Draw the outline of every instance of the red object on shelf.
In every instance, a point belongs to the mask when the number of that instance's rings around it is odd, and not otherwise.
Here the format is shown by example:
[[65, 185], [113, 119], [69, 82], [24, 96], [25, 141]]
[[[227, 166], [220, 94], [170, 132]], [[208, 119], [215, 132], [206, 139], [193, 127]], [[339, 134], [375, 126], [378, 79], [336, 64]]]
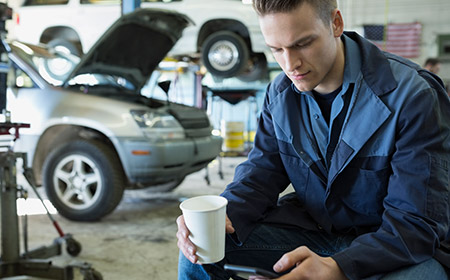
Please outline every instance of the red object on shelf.
[[[22, 123], [16, 123], [7, 122], [3, 123], [0, 123], [0, 135], [14, 135], [15, 139], [18, 139], [19, 137], [19, 129], [22, 128], [29, 128], [30, 126], [30, 124]], [[13, 134], [9, 131], [13, 128], [15, 129], [14, 134]]]

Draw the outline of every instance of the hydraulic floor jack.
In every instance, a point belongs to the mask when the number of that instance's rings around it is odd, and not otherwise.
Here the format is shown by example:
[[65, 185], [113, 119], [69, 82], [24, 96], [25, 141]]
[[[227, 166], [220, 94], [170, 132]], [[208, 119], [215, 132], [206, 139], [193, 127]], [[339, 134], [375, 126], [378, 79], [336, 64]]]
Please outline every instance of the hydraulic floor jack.
[[[0, 117], [4, 117], [0, 122], [0, 189], [1, 237], [0, 280], [8, 277], [23, 276], [38, 277], [42, 279], [69, 280], [74, 279], [74, 269], [79, 269], [84, 280], [102, 280], [102, 275], [92, 268], [90, 264], [84, 262], [63, 266], [55, 266], [49, 258], [60, 255], [64, 246], [69, 255], [76, 256], [81, 252], [81, 244], [74, 239], [70, 234], [64, 234], [60, 227], [52, 217], [36, 189], [32, 170], [28, 168], [26, 154], [13, 151], [13, 144], [19, 137], [19, 128], [28, 128], [30, 124], [12, 123], [10, 113], [6, 110], [7, 100], [7, 75], [10, 69], [8, 56], [10, 49], [5, 39], [7, 32], [5, 22], [12, 18], [12, 9], [4, 3], [0, 3]], [[20, 249], [19, 226], [17, 211], [17, 202], [18, 194], [24, 196], [26, 192], [17, 185], [16, 174], [16, 163], [18, 158], [22, 158], [23, 174], [36, 194], [40, 199], [59, 235], [51, 246], [43, 246], [32, 251], [28, 250], [26, 219], [24, 221], [24, 244], [25, 252], [21, 254]], [[2, 142], [6, 137], [6, 145]], [[13, 135], [10, 131], [14, 130]]]
[[[18, 186], [16, 180], [16, 163], [18, 158], [21, 158], [24, 166], [24, 175], [40, 200], [43, 201], [36, 189], [31, 170], [26, 168], [26, 154], [13, 152], [10, 147], [0, 146], [0, 177], [1, 229], [1, 248], [0, 271], [0, 280], [5, 277], [24, 276], [29, 276], [47, 279], [67, 280], [74, 279], [74, 269], [79, 269], [84, 280], [101, 280], [102, 276], [98, 271], [94, 270], [90, 264], [84, 262], [65, 266], [55, 266], [49, 258], [62, 254], [62, 248], [65, 247], [68, 254], [74, 256], [78, 255], [81, 250], [81, 244], [74, 239], [70, 234], [64, 234], [62, 230], [46, 208], [48, 214], [60, 236], [54, 240], [53, 244], [49, 246], [43, 246], [31, 251], [25, 245], [25, 253], [20, 254], [19, 225], [17, 211], [17, 202], [18, 194], [21, 190]], [[20, 124], [7, 122], [5, 123], [0, 123], [0, 135], [8, 135], [10, 129], [15, 129], [15, 139], [19, 136], [18, 129], [24, 127], [29, 127], [25, 124]], [[24, 229], [24, 243], [27, 244], [27, 238], [26, 229]]]

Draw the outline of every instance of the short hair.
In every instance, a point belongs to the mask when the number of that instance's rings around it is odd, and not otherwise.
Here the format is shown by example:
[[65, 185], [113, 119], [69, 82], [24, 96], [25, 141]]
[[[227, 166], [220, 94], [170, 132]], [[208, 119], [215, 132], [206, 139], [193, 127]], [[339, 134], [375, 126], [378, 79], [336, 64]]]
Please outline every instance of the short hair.
[[292, 10], [305, 3], [311, 5], [324, 23], [329, 24], [332, 20], [331, 16], [333, 11], [337, 8], [337, 0], [253, 0], [253, 6], [258, 15], [262, 16], [273, 13], [286, 13]]
[[426, 59], [426, 60], [424, 64], [424, 66], [429, 65], [434, 66], [440, 63], [440, 60], [436, 58], [430, 58]]

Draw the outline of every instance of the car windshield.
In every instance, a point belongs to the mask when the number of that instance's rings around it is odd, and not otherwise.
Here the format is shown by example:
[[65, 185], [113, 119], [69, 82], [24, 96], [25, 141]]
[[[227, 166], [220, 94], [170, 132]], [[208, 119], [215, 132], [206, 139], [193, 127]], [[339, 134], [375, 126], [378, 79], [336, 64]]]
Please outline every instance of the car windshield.
[[[45, 80], [50, 84], [57, 86], [62, 86], [64, 82], [75, 67], [79, 63], [80, 58], [76, 56], [50, 48], [17, 42], [13, 42], [11, 45], [13, 52], [34, 69]], [[88, 73], [84, 74], [78, 75], [68, 81], [69, 86], [77, 87], [78, 86], [87, 86], [90, 88], [100, 87], [102, 88], [107, 87], [112, 88], [133, 90], [134, 86], [125, 79], [121, 77], [101, 74], [93, 74]]]

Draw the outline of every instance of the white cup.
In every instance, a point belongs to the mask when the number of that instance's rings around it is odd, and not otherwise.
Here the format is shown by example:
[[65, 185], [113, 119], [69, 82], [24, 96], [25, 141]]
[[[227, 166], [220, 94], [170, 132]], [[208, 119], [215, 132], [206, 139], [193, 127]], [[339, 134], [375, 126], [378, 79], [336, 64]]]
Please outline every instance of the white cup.
[[196, 247], [197, 249], [198, 262], [204, 264], [217, 262], [223, 259], [225, 254], [226, 211], [227, 199], [223, 197], [214, 195], [204, 195], [187, 199], [180, 204], [180, 208], [183, 213], [185, 223], [190, 232], [189, 238]]

